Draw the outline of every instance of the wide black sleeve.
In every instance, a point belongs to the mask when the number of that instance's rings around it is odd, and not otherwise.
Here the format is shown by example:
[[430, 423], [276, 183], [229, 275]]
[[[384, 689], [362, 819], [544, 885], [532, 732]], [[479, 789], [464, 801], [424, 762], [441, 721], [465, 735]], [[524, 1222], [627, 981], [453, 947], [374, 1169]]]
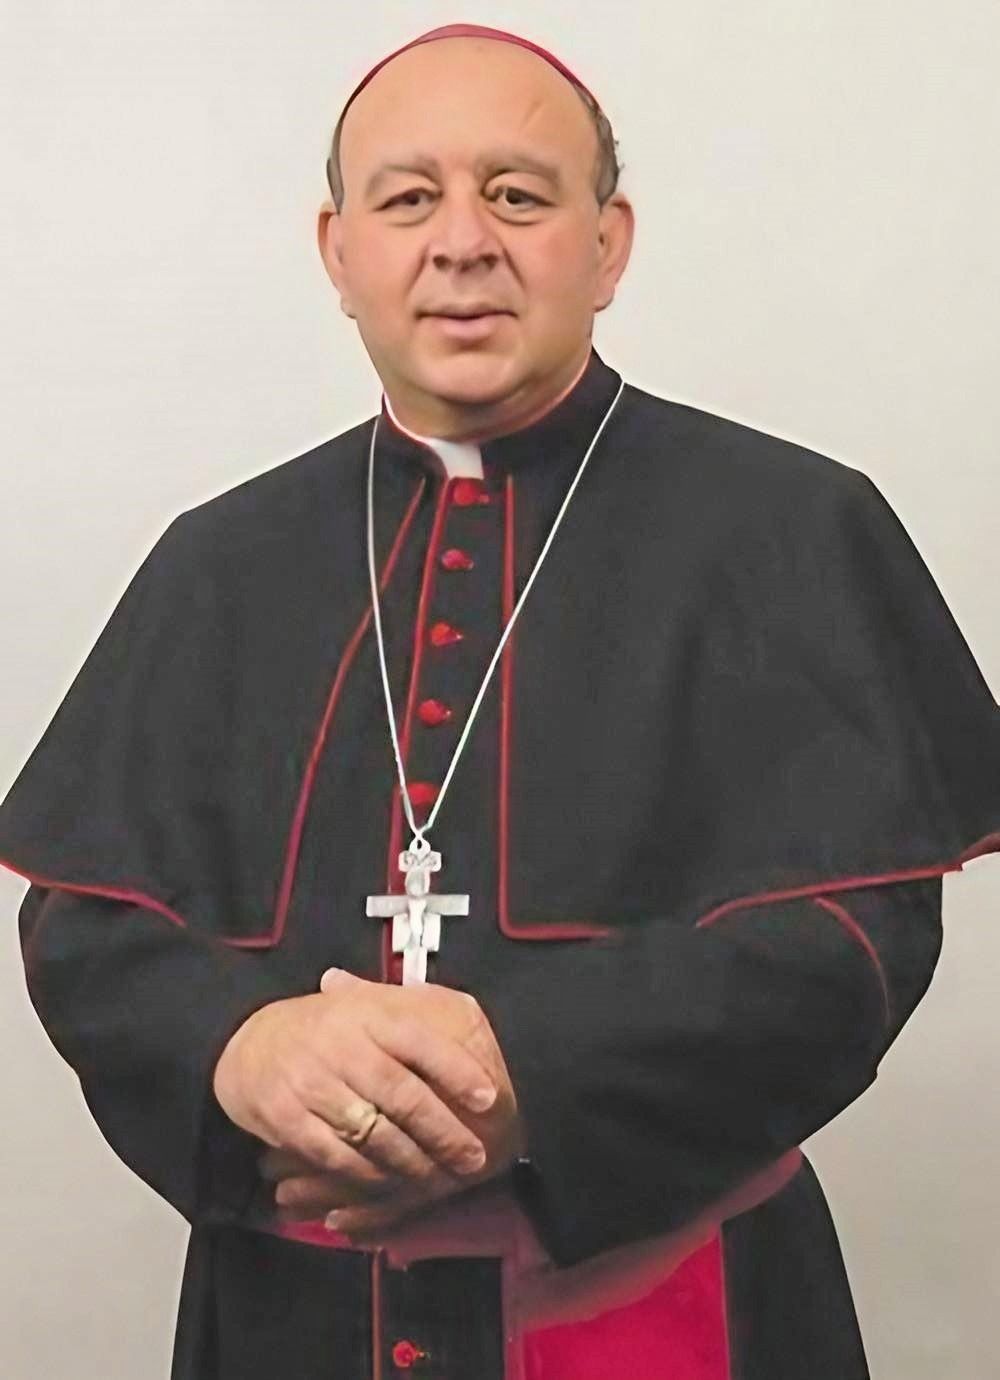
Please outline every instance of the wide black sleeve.
[[112, 899], [31, 885], [18, 912], [28, 995], [50, 1039], [78, 1076], [86, 1102], [106, 1140], [125, 1163], [190, 1222], [228, 1220], [249, 1214], [260, 1202], [261, 1184], [256, 1163], [264, 1142], [231, 1123], [216, 1099], [211, 1084], [215, 1066], [229, 1037], [254, 1010], [275, 1000], [301, 994], [301, 984], [278, 968], [273, 952], [239, 951], [202, 934], [179, 927], [158, 912]]
[[658, 919], [623, 932], [619, 939], [567, 946], [538, 946], [518, 976], [477, 994], [505, 1055], [525, 1125], [529, 1161], [515, 1172], [514, 1186], [551, 1256], [560, 1265], [572, 1265], [609, 1248], [680, 1227], [732, 1188], [828, 1123], [875, 1080], [878, 1064], [927, 988], [941, 949], [941, 878], [936, 877], [744, 906], [702, 927]]

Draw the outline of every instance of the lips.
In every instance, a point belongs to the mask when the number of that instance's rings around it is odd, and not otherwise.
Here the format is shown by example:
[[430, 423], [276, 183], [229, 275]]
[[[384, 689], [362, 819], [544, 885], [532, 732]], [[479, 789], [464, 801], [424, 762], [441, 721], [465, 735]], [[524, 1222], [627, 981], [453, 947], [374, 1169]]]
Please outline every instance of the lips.
[[443, 314], [428, 315], [428, 319], [436, 325], [436, 335], [455, 342], [470, 344], [494, 338], [499, 333], [499, 322], [512, 314], [504, 312], [491, 311], [480, 315], [470, 316], [458, 316]]
[[426, 315], [462, 320], [469, 319], [475, 319], [492, 315], [507, 315], [512, 314], [506, 309], [485, 305], [479, 306], [458, 309], [444, 309], [422, 313]]

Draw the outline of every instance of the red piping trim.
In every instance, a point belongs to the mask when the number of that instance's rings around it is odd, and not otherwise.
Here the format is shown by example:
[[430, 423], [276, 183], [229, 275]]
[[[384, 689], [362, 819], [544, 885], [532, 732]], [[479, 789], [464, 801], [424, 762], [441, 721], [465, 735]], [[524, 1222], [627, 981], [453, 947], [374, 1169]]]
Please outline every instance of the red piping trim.
[[875, 968], [882, 992], [885, 1023], [888, 1028], [891, 1024], [892, 1018], [891, 1004], [888, 983], [877, 949], [867, 933], [856, 919], [843, 905], [824, 896], [813, 897], [814, 903], [824, 908], [836, 918], [864, 949]]
[[424, 652], [424, 634], [434, 587], [438, 554], [455, 480], [449, 479], [441, 488], [431, 530], [422, 576], [421, 587], [414, 630], [411, 663], [411, 673], [405, 710], [401, 747], [405, 768], [411, 736], [413, 716]]
[[382, 1283], [383, 1251], [377, 1248], [370, 1255], [370, 1293], [372, 1340], [371, 1380], [383, 1380], [382, 1347]]
[[[509, 910], [509, 825], [511, 724], [513, 692], [513, 660], [515, 632], [511, 632], [501, 655], [501, 692], [500, 715], [498, 833], [498, 922], [500, 931], [511, 938], [539, 941], [603, 937], [610, 933], [609, 929], [582, 922], [523, 923], [512, 921]], [[505, 520], [502, 595], [503, 626], [506, 627], [514, 607], [515, 523], [514, 475], [508, 472], [505, 487]]]
[[836, 891], [936, 876], [949, 872], [962, 870], [962, 861], [900, 871], [893, 873], [856, 876], [840, 879], [832, 879], [781, 890], [760, 893], [730, 899], [704, 915], [696, 923], [696, 927], [707, 926], [733, 910], [776, 900], [782, 900], [814, 895], [821, 892]]
[[729, 1318], [728, 1285], [725, 1255], [724, 1235], [721, 1227], [715, 1237], [719, 1276], [719, 1300], [721, 1315], [725, 1373], [726, 1380], [733, 1380], [731, 1339]]
[[146, 894], [133, 889], [108, 886], [70, 883], [44, 877], [38, 874], [25, 871], [6, 859], [0, 859], [0, 865], [28, 881], [33, 885], [50, 889], [58, 889], [76, 893], [91, 894], [124, 901], [160, 913], [180, 928], [187, 928], [186, 920], [167, 905]]
[[[988, 852], [995, 851], [1000, 851], [1000, 831], [987, 835], [959, 855], [958, 868], [960, 869], [962, 864]], [[950, 868], [948, 870], [955, 870]]]
[[[334, 714], [345, 680], [358, 648], [372, 618], [372, 605], [369, 604], [341, 656], [303, 778], [287, 844], [282, 879], [276, 906], [272, 930], [267, 942], [276, 945], [283, 935], [292, 893], [302, 838], [316, 772]], [[427, 481], [422, 475], [402, 520], [380, 576], [378, 587], [381, 593], [390, 579]]]

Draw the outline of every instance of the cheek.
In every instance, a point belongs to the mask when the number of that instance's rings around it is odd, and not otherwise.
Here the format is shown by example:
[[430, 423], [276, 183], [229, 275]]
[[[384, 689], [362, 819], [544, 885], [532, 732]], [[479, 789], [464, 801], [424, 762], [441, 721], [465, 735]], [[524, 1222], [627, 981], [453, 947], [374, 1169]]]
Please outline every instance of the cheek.
[[591, 295], [596, 256], [589, 253], [588, 245], [582, 242], [578, 233], [562, 229], [549, 232], [533, 246], [526, 272], [530, 277], [530, 294], [540, 301], [548, 301], [555, 307], [587, 298]]
[[400, 242], [370, 236], [356, 252], [351, 264], [349, 280], [352, 295], [358, 307], [370, 314], [396, 311], [403, 312], [409, 308], [412, 288], [414, 256], [413, 249]]

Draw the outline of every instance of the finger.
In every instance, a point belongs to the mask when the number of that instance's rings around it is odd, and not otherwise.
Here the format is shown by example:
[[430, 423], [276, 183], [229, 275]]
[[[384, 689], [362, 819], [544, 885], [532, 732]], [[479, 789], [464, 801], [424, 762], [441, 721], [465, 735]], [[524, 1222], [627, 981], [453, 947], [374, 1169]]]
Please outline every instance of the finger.
[[[352, 1179], [361, 1182], [372, 1182], [388, 1173], [415, 1182], [421, 1182], [432, 1174], [436, 1167], [435, 1161], [392, 1117], [393, 1099], [388, 1092], [359, 1092], [351, 1088], [338, 1076], [330, 1074], [321, 1081], [316, 1081], [305, 1095], [309, 1113], [322, 1121], [341, 1149], [336, 1149], [327, 1142], [324, 1160], [312, 1159], [312, 1166], [335, 1172], [342, 1166], [349, 1169]], [[383, 1063], [402, 1077], [413, 1081], [415, 1095], [433, 1099], [434, 1095], [413, 1075], [383, 1055], [371, 1041], [366, 1040], [352, 1064], [354, 1070], [369, 1070], [366, 1076], [358, 1077], [358, 1087], [386, 1088], [373, 1071]], [[359, 1103], [367, 1109], [373, 1102], [382, 1110], [361, 1146], [352, 1147], [343, 1132], [356, 1123], [356, 1109]], [[455, 1121], [466, 1140], [471, 1136], [442, 1104], [442, 1112]], [[484, 1157], [480, 1143], [472, 1136], [473, 1146], [478, 1146]], [[311, 1130], [320, 1137], [315, 1126]]]
[[[362, 1102], [367, 1108], [373, 1099], [363, 1099], [335, 1075], [326, 1074], [321, 1078], [312, 1078], [308, 1087], [300, 1090], [297, 1107], [288, 1110], [281, 1122], [281, 1137], [274, 1142], [275, 1154], [267, 1163], [275, 1165], [280, 1152], [306, 1161], [306, 1172], [318, 1170], [345, 1174], [358, 1183], [376, 1183], [388, 1173], [416, 1182], [422, 1181], [435, 1171], [435, 1163], [411, 1138], [384, 1115], [379, 1115], [362, 1146], [354, 1147], [345, 1136], [345, 1130], [356, 1124], [351, 1108]], [[380, 1052], [367, 1041], [375, 1055]]]
[[261, 1177], [268, 1182], [278, 1185], [297, 1180], [323, 1177], [342, 1184], [360, 1199], [363, 1195], [376, 1196], [400, 1183], [400, 1179], [352, 1147], [342, 1144], [332, 1150], [340, 1164], [339, 1168], [323, 1168], [300, 1155], [285, 1151], [271, 1151], [267, 1165], [262, 1167]]
[[[477, 1024], [472, 1028], [467, 1045], [431, 1030], [412, 1018], [400, 1018], [392, 1053], [413, 1070], [439, 1084], [445, 1095], [476, 1112], [486, 1111], [495, 1101], [498, 1092], [491, 1074], [495, 1058], [494, 1042], [479, 1009], [479, 1004], [471, 994], [455, 992], [468, 1003], [470, 1011], [478, 1014]], [[332, 967], [323, 972], [320, 982], [320, 992], [330, 993], [364, 984], [364, 980], [342, 968]], [[406, 1057], [408, 1049], [413, 1057]]]
[[363, 1155], [370, 1159], [382, 1174], [395, 1176], [410, 1185], [418, 1185], [427, 1181], [440, 1171], [437, 1162], [408, 1134], [384, 1113], [376, 1121], [362, 1148]]
[[337, 1208], [379, 1202], [400, 1191], [402, 1185], [397, 1178], [375, 1185], [358, 1185], [346, 1177], [330, 1174], [315, 1174], [292, 1177], [281, 1181], [275, 1189], [274, 1201], [282, 1209], [294, 1210], [312, 1216], [322, 1216]]
[[[284, 1146], [278, 1148], [290, 1155], [293, 1165], [304, 1164], [306, 1173], [324, 1172], [340, 1176], [353, 1183], [374, 1186], [384, 1181], [392, 1171], [392, 1164], [384, 1162], [388, 1157], [372, 1158], [367, 1152], [371, 1140], [384, 1118], [380, 1117], [366, 1143], [363, 1151], [348, 1144], [332, 1127], [320, 1104], [316, 1109], [302, 1109], [300, 1117], [286, 1129]], [[416, 1146], [412, 1146], [413, 1156], [425, 1159]]]
[[348, 1236], [353, 1241], [363, 1243], [373, 1242], [390, 1231], [454, 1191], [454, 1183], [449, 1184], [444, 1176], [440, 1175], [423, 1187], [419, 1193], [403, 1191], [393, 1196], [384, 1204], [369, 1204], [338, 1207], [326, 1216], [326, 1226]]
[[[486, 1059], [477, 1055], [458, 1041], [435, 1030], [411, 1016], [401, 1016], [379, 1023], [377, 1030], [371, 1032], [383, 1050], [412, 1071], [438, 1088], [447, 1100], [465, 1105], [471, 1112], [485, 1112], [496, 1101], [497, 1091]], [[473, 997], [463, 994], [472, 1006], [478, 1008], [478, 1004]]]
[[336, 1208], [354, 1205], [342, 1187], [333, 1187], [343, 1182], [332, 1176], [299, 1177], [283, 1181], [275, 1189], [274, 1200], [280, 1218], [292, 1220], [312, 1219], [324, 1216]]
[[374, 1103], [384, 1113], [368, 1140], [389, 1147], [394, 1132], [398, 1148], [403, 1149], [400, 1137], [404, 1135], [440, 1166], [459, 1174], [476, 1173], [485, 1163], [485, 1149], [481, 1141], [419, 1076], [389, 1054], [373, 1038], [360, 1052], [352, 1067], [351, 1082], [359, 1095]]
[[307, 1174], [315, 1170], [316, 1166], [301, 1156], [284, 1149], [270, 1147], [258, 1158], [258, 1170], [262, 1178], [272, 1183], [299, 1174]]
[[320, 1198], [314, 1204], [306, 1204], [289, 1207], [276, 1207], [274, 1215], [279, 1223], [316, 1222], [327, 1217], [329, 1209], [329, 1204]]

